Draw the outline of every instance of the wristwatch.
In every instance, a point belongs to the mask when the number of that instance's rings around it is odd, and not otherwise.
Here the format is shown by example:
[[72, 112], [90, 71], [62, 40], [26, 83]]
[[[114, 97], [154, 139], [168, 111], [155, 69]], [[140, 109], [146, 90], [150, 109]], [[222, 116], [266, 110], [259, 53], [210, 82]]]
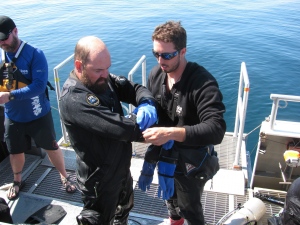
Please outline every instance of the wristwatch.
[[14, 100], [15, 98], [15, 97], [10, 91], [9, 96], [9, 100]]

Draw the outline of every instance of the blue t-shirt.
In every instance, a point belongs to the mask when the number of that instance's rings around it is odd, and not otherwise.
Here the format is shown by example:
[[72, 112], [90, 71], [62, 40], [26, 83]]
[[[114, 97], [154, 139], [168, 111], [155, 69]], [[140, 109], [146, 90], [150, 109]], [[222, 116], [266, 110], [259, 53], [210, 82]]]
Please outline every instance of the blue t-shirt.
[[[26, 78], [32, 82], [28, 86], [15, 90], [11, 91], [15, 98], [5, 104], [5, 116], [14, 121], [19, 122], [29, 122], [42, 117], [47, 114], [50, 110], [50, 103], [45, 93], [45, 90], [47, 86], [48, 76], [48, 66], [46, 58], [43, 52], [39, 49], [35, 48], [26, 43], [16, 61], [15, 65]], [[15, 53], [6, 53], [6, 60], [11, 61], [15, 55]]]

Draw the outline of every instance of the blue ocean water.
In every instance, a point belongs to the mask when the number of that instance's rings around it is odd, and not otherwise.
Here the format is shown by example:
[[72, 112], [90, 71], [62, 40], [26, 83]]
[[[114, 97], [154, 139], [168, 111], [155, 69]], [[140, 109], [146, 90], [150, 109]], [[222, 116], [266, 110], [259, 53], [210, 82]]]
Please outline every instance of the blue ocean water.
[[[187, 31], [188, 36], [187, 57], [188, 61], [196, 61], [210, 71], [217, 79], [224, 97], [224, 101], [227, 110], [225, 115], [228, 131], [233, 131], [234, 127], [239, 77], [241, 61], [246, 63], [250, 80], [250, 90], [248, 108], [246, 119], [245, 132], [250, 132], [259, 125], [270, 113], [272, 103], [269, 97], [271, 93], [297, 95], [299, 90], [300, 74], [300, 1], [294, 0], [251, 1], [247, 0], [238, 2], [233, 0], [192, 0], [188, 1], [168, 0], [161, 2], [147, 0], [143, 1], [91, 0], [82, 1], [58, 0], [47, 1], [27, 0], [14, 0], [10, 1], [2, 1], [0, 7], [1, 13], [9, 16], [14, 19], [18, 27], [20, 38], [43, 50], [48, 60], [49, 68], [49, 80], [53, 83], [53, 68], [66, 58], [72, 54], [76, 43], [81, 37], [88, 35], [96, 35], [105, 41], [112, 55], [112, 65], [110, 72], [120, 75], [126, 75], [143, 54], [147, 56], [147, 73], [157, 63], [151, 52], [152, 46], [151, 35], [156, 25], [163, 23], [168, 20], [180, 20]], [[253, 155], [256, 148], [258, 129], [248, 136], [247, 148]], [[61, 136], [58, 111], [53, 110], [57, 136]], [[299, 106], [294, 106], [292, 112], [286, 115], [291, 119], [298, 118], [299, 112]], [[57, 109], [56, 93], [50, 92], [52, 106]], [[68, 75], [69, 70], [61, 75], [61, 85]], [[137, 76], [134, 81], [141, 82], [141, 77]]]

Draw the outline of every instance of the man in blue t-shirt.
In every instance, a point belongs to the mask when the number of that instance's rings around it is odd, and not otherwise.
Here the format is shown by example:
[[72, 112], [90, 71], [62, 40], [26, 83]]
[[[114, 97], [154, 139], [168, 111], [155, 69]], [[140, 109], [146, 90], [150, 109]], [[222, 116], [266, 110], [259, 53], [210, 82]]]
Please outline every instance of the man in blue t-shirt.
[[[72, 183], [65, 169], [63, 154], [56, 141], [54, 128], [49, 99], [45, 91], [47, 86], [48, 76], [48, 68], [47, 61], [44, 54], [41, 50], [23, 42], [18, 37], [18, 30], [13, 20], [6, 16], [0, 16], [0, 47], [2, 50], [2, 61], [6, 64], [0, 63], [5, 66], [2, 69], [2, 77], [3, 81], [0, 90], [0, 104], [5, 104], [5, 139], [10, 156], [11, 165], [14, 175], [13, 185], [9, 189], [7, 195], [8, 199], [13, 200], [17, 198], [18, 194], [24, 183], [22, 180], [22, 171], [25, 161], [24, 151], [26, 150], [27, 137], [31, 137], [35, 142], [37, 146], [46, 150], [50, 160], [60, 173], [61, 180], [67, 192], [72, 192], [76, 191], [76, 187]], [[17, 77], [20, 82], [11, 79], [12, 76]]]

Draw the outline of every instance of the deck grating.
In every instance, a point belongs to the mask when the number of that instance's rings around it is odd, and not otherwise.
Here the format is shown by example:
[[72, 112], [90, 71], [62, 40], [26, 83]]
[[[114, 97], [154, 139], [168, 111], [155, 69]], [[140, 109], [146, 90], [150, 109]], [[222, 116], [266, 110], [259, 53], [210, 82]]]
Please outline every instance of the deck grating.
[[149, 215], [164, 218], [168, 218], [168, 215], [167, 208], [164, 201], [160, 198], [157, 197], [157, 195], [158, 185], [154, 184], [151, 184], [150, 189], [146, 192], [141, 191], [138, 187], [138, 183], [134, 189], [134, 206], [132, 210], [132, 212], [136, 213], [140, 213], [145, 215]]
[[[51, 169], [51, 170], [46, 176], [43, 180], [36, 188], [33, 193], [33, 194], [45, 196], [62, 200], [68, 201], [72, 201], [76, 202], [81, 203], [81, 195], [79, 191], [77, 191], [74, 193], [67, 193], [64, 188], [60, 180], [60, 177], [58, 171], [54, 168]], [[71, 177], [71, 180], [76, 181], [76, 177], [74, 173], [74, 172], [67, 171]], [[45, 166], [41, 166], [39, 167], [43, 167], [47, 168]], [[37, 179], [39, 178], [38, 176]]]
[[[32, 194], [39, 196], [43, 196], [63, 201], [76, 203], [82, 206], [81, 195], [79, 191], [72, 194], [66, 193], [60, 181], [58, 172], [44, 157], [44, 160], [37, 156], [31, 155], [27, 155], [23, 172], [26, 171], [27, 177], [25, 186], [22, 190], [22, 192], [27, 192], [35, 187]], [[131, 212], [135, 215], [153, 216], [157, 218], [167, 218], [168, 216], [167, 208], [163, 200], [157, 197], [158, 184], [151, 184], [150, 190], [146, 192], [142, 192], [137, 185], [134, 188], [134, 207]], [[216, 224], [229, 210], [228, 205], [229, 199], [229, 195], [224, 193], [219, 193], [208, 191], [204, 191], [202, 198], [203, 209], [206, 220], [208, 224]], [[215, 146], [215, 148], [218, 153], [221, 168], [227, 169], [231, 169], [234, 159], [236, 139], [230, 136], [225, 136], [222, 144]], [[8, 157], [0, 163], [0, 185], [6, 184], [12, 182], [13, 176]], [[76, 161], [75, 153], [64, 150], [64, 155], [67, 167], [69, 168], [68, 172], [74, 181], [76, 179], [74, 166]], [[134, 153], [133, 157], [138, 158], [143, 158], [148, 144], [138, 143], [133, 144]], [[267, 213], [268, 217], [277, 212], [282, 208], [281, 207], [271, 203], [265, 202], [267, 209]], [[234, 207], [238, 207], [238, 203], [244, 204], [249, 198], [249, 194], [247, 193], [243, 196], [234, 196]], [[269, 192], [266, 193], [278, 196], [278, 193]], [[267, 224], [267, 216], [263, 220], [263, 224]], [[30, 166], [36, 162], [36, 167], [31, 169]], [[41, 183], [37, 185], [38, 179], [42, 179]], [[134, 219], [130, 222], [134, 223]]]
[[[10, 163], [9, 157], [6, 157], [0, 164], [0, 186], [13, 182], [13, 173], [11, 168]], [[31, 155], [25, 154], [25, 164], [23, 168], [23, 173], [35, 162], [41, 159], [40, 158], [40, 157], [35, 155]]]

